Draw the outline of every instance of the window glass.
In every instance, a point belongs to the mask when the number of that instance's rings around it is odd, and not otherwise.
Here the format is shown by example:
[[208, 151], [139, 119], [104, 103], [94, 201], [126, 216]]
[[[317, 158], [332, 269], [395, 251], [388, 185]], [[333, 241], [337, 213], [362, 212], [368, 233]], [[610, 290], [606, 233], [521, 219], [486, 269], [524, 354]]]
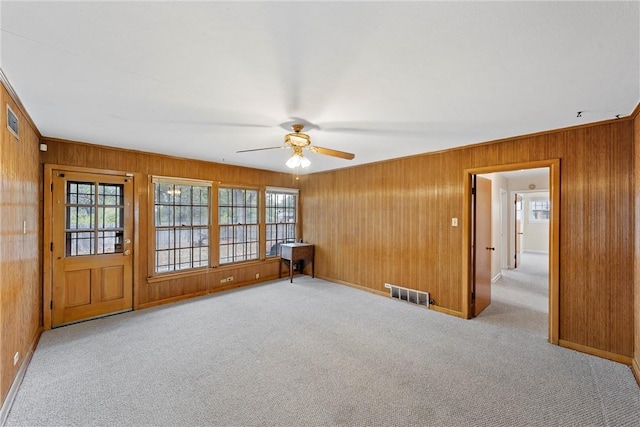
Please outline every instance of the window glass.
[[88, 255], [122, 253], [122, 241], [124, 230], [124, 200], [123, 191], [125, 187], [121, 184], [68, 181], [66, 191], [66, 209], [65, 252], [67, 257]]
[[530, 200], [530, 221], [535, 222], [548, 221], [550, 217], [550, 200]]
[[265, 203], [266, 245], [266, 256], [280, 256], [280, 247], [282, 243], [290, 243], [296, 241], [297, 218], [297, 205], [298, 197], [297, 190], [279, 189], [268, 189], [266, 193]]
[[210, 214], [209, 201], [210, 186], [207, 182], [187, 184], [178, 180], [173, 184], [169, 178], [154, 183], [155, 255], [155, 273], [163, 273], [209, 266], [209, 254]]
[[219, 264], [224, 264], [257, 259], [259, 258], [258, 205], [258, 191], [253, 189], [239, 188], [225, 188], [221, 187], [218, 191], [218, 206], [219, 242]]

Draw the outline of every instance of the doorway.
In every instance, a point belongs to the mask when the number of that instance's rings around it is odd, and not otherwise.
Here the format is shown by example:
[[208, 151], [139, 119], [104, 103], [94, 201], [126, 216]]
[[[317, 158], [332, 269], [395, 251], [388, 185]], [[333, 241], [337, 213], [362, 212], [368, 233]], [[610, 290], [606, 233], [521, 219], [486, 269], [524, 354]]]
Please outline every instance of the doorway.
[[45, 188], [50, 190], [45, 196], [45, 281], [44, 292], [45, 328], [60, 326], [133, 309], [133, 193], [133, 177], [129, 176], [85, 171], [62, 167], [58, 168], [47, 165], [45, 172]]
[[[464, 171], [465, 186], [464, 235], [463, 248], [464, 252], [463, 277], [463, 316], [471, 319], [476, 313], [474, 309], [475, 300], [476, 274], [474, 250], [476, 246], [481, 249], [485, 246], [489, 247], [493, 245], [474, 241], [475, 235], [474, 225], [475, 219], [474, 196], [476, 176], [484, 174], [542, 168], [547, 168], [549, 176], [549, 202], [550, 206], [548, 224], [549, 235], [548, 250], [548, 340], [554, 344], [558, 344], [559, 338], [559, 306], [558, 302], [559, 290], [558, 282], [559, 278], [559, 224], [560, 218], [559, 211], [560, 205], [559, 200], [560, 176], [559, 172], [560, 162], [558, 158], [550, 160], [469, 169]], [[496, 263], [500, 264], [500, 260], [496, 259]]]

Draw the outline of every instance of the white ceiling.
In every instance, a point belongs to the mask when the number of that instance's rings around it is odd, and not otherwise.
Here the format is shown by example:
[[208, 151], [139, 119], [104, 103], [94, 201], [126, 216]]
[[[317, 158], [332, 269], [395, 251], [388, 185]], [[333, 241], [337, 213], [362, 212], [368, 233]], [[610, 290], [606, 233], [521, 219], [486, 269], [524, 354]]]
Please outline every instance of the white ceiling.
[[574, 125], [629, 115], [640, 101], [640, 2], [187, 2], [1, 1], [0, 66], [43, 135], [47, 136], [279, 171], [291, 171], [284, 166], [289, 151], [275, 150], [236, 154], [237, 150], [283, 145], [284, 125], [300, 118], [316, 127], [308, 131], [314, 145], [356, 153], [353, 162], [309, 153], [312, 164], [306, 172], [316, 172]]

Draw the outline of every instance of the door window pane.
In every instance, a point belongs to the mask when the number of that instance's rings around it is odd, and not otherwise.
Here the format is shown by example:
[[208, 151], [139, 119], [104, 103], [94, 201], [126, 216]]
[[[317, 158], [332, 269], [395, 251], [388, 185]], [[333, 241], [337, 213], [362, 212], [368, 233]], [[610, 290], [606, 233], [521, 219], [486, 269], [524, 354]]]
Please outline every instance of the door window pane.
[[76, 256], [121, 253], [123, 249], [124, 219], [124, 186], [120, 184], [67, 181], [66, 194], [65, 218], [66, 230], [66, 244], [65, 253], [67, 257]]

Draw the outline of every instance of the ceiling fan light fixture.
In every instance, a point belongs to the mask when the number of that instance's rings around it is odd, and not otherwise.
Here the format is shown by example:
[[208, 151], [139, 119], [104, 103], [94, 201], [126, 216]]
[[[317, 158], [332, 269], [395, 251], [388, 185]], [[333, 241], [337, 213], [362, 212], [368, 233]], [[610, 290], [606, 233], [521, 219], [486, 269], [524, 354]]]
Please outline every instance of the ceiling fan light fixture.
[[303, 169], [304, 168], [308, 167], [311, 163], [309, 159], [305, 157], [301, 157], [300, 160], [300, 165]]
[[294, 152], [286, 162], [286, 166], [292, 169], [299, 167], [304, 168], [308, 167], [311, 163], [309, 159], [303, 156], [301, 150], [298, 152], [299, 149]]

